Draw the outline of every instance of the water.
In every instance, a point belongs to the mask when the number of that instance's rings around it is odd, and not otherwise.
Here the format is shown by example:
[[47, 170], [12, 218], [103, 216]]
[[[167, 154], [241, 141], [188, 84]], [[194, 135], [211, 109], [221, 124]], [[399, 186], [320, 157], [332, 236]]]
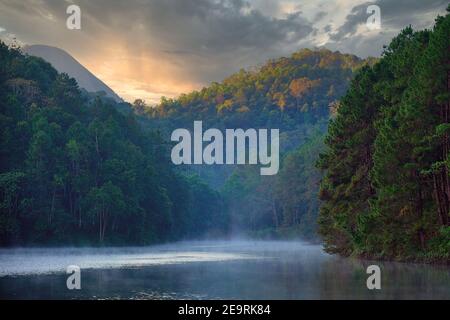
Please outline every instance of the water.
[[[341, 258], [324, 253], [320, 246], [297, 242], [263, 241], [236, 241], [232, 242], [203, 241], [179, 243], [141, 248], [113, 248], [79, 249], [70, 248], [52, 249], [0, 249], [0, 299], [450, 299], [450, 267], [382, 262], [373, 262]], [[371, 264], [379, 264], [382, 273], [381, 290], [368, 290], [366, 286], [366, 267]], [[67, 290], [65, 269], [69, 265], [78, 265], [81, 269], [81, 290]]]

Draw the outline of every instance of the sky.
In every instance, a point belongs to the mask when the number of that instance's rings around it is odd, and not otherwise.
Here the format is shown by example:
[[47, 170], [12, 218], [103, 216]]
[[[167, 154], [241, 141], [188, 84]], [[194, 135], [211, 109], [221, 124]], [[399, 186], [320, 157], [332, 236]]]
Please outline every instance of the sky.
[[[64, 49], [128, 102], [141, 97], [149, 104], [157, 103], [161, 96], [174, 97], [203, 87], [214, 81], [219, 82], [239, 69], [261, 65], [269, 59], [290, 55], [301, 48], [326, 48], [363, 57], [380, 55], [383, 47], [405, 26], [411, 25], [416, 29], [430, 28], [438, 14], [444, 15], [449, 0], [377, 0], [373, 1], [357, 0], [225, 0], [0, 0], [0, 39], [7, 42], [15, 41], [21, 45], [44, 44]], [[81, 10], [81, 30], [69, 30], [66, 26], [67, 15], [66, 10], [70, 4], [77, 4]], [[366, 10], [371, 5], [377, 5], [380, 10], [380, 29], [369, 28], [366, 22], [372, 14]]]

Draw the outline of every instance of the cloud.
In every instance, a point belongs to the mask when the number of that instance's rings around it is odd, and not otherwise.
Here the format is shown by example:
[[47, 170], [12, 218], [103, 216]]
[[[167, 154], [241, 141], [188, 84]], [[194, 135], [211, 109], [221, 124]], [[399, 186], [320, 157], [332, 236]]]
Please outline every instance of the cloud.
[[[289, 12], [281, 17], [268, 16], [244, 0], [149, 0], [123, 1], [116, 0], [100, 1], [76, 0], [82, 11], [82, 29], [78, 32], [65, 29], [65, 10], [69, 2], [46, 0], [35, 1], [29, 0], [24, 1], [0, 0], [0, 21], [5, 21], [10, 28], [15, 30], [23, 41], [30, 44], [37, 43], [52, 45], [65, 49], [111, 86], [116, 86], [123, 80], [129, 83], [143, 83], [151, 80], [153, 88], [160, 87], [155, 92], [172, 92], [195, 88], [213, 81], [219, 81], [225, 76], [240, 69], [280, 54], [280, 48], [290, 48], [314, 31], [312, 24], [298, 12]], [[167, 85], [177, 89], [168, 90]], [[113, 66], [120, 63], [121, 67]], [[113, 90], [122, 91], [117, 87]], [[154, 100], [154, 94], [149, 99]]]
[[[176, 0], [22, 0], [0, 0], [0, 19], [2, 26], [24, 43], [52, 45], [66, 50], [118, 93], [129, 100], [140, 97], [156, 103], [162, 93], [172, 96], [204, 86], [213, 81], [219, 81], [239, 69], [260, 64], [271, 58], [288, 55], [303, 47], [325, 46], [337, 50], [354, 53], [363, 56], [379, 54], [382, 46], [402, 27], [410, 23], [427, 26], [431, 24], [437, 12], [443, 10], [445, 0], [380, 0], [373, 2], [381, 7], [383, 31], [374, 33], [367, 32], [361, 28], [367, 19], [366, 7], [370, 3], [365, 0], [319, 0], [312, 2], [296, 0]], [[66, 7], [73, 3], [79, 5], [82, 12], [82, 29], [78, 31], [68, 30], [65, 25], [67, 17]]]
[[[398, 30], [408, 25], [412, 25], [418, 28], [428, 27], [433, 21], [436, 12], [444, 12], [448, 2], [447, 0], [432, 0], [422, 1], [400, 0], [393, 1], [389, 0], [379, 0], [368, 2], [355, 6], [347, 16], [344, 24], [339, 27], [336, 32], [330, 34], [330, 39], [334, 41], [339, 41], [355, 35], [358, 31], [358, 27], [365, 24], [369, 15], [367, 12], [368, 5], [376, 5], [380, 7], [381, 14], [382, 28], [389, 30]], [[424, 19], [430, 11], [433, 15], [431, 22], [429, 18]]]
[[314, 22], [319, 21], [328, 15], [327, 12], [323, 11], [319, 11], [321, 12], [318, 12], [315, 16], [313, 20]]

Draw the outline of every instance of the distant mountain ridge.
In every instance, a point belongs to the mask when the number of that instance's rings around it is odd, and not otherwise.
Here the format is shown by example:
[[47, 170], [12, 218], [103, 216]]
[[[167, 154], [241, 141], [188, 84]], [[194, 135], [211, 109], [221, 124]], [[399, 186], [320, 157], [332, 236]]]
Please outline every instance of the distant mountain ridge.
[[321, 175], [315, 166], [315, 161], [323, 150], [323, 136], [327, 129], [327, 122], [338, 108], [340, 98], [346, 93], [350, 82], [360, 69], [375, 62], [373, 58], [363, 59], [351, 54], [345, 54], [324, 49], [301, 49], [290, 56], [270, 60], [258, 68], [244, 69], [228, 77], [219, 83], [214, 83], [197, 91], [184, 94], [175, 99], [162, 99], [160, 104], [155, 107], [144, 108], [136, 103], [133, 107], [139, 112], [148, 114], [151, 122], [170, 138], [171, 131], [177, 128], [192, 128], [194, 120], [203, 120], [203, 128], [215, 128], [223, 130], [230, 128], [270, 128], [279, 129], [280, 170], [277, 175], [261, 177], [258, 166], [225, 166], [219, 165], [191, 166], [187, 165], [181, 168], [186, 173], [198, 175], [212, 187], [220, 191], [228, 214], [233, 222], [233, 231], [238, 234], [243, 232], [261, 238], [282, 237], [291, 238], [318, 239], [315, 231], [319, 202], [317, 197]]
[[66, 73], [71, 77], [75, 78], [79, 86], [90, 92], [99, 92], [103, 91], [107, 96], [113, 99], [117, 102], [123, 102], [123, 99], [119, 97], [116, 93], [81, 64], [68, 53], [61, 49], [54, 47], [43, 45], [31, 45], [23, 47], [23, 52], [28, 55], [40, 57], [50, 63], [59, 73]]
[[155, 108], [147, 108], [146, 112], [155, 120], [167, 119], [173, 122], [187, 124], [199, 119], [217, 127], [273, 127], [285, 130], [292, 130], [305, 123], [314, 123], [322, 119], [328, 120], [330, 109], [346, 92], [350, 81], [357, 70], [365, 65], [370, 65], [376, 62], [375, 58], [362, 59], [354, 55], [335, 52], [325, 49], [301, 49], [290, 56], [270, 60], [260, 67], [247, 70], [242, 69], [228, 77], [219, 83], [215, 82], [210, 85], [199, 90], [184, 94], [175, 99], [163, 98]]

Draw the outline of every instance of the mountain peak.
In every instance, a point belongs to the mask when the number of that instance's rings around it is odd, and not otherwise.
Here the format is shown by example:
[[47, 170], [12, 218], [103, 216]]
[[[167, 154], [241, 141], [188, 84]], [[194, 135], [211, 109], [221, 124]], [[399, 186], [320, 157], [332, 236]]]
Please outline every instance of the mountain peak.
[[79, 86], [90, 92], [104, 92], [106, 96], [111, 98], [118, 102], [123, 102], [123, 100], [110, 88], [68, 53], [60, 48], [46, 45], [30, 45], [23, 48], [23, 52], [28, 55], [40, 57], [50, 63], [59, 73], [66, 73], [71, 77], [75, 78]]

